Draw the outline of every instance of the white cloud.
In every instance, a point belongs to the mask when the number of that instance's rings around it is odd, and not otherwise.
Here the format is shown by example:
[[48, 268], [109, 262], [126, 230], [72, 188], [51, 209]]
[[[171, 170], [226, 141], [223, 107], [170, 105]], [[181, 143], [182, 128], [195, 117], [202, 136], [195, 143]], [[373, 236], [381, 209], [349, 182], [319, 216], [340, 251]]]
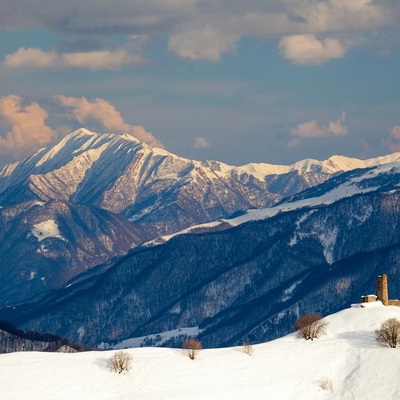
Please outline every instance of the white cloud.
[[25, 156], [45, 146], [55, 139], [57, 135], [55, 131], [45, 124], [45, 121], [49, 115], [36, 101], [26, 105], [22, 105], [22, 100], [19, 96], [13, 95], [4, 97], [0, 97], [0, 121], [2, 126], [8, 126], [5, 137], [0, 137], [0, 153], [6, 155], [11, 153], [13, 157], [18, 158]]
[[35, 68], [39, 69], [48, 68], [85, 68], [93, 70], [106, 69], [116, 69], [124, 65], [133, 65], [145, 62], [143, 57], [139, 55], [131, 55], [124, 49], [119, 49], [111, 51], [106, 50], [98, 51], [64, 53], [60, 53], [53, 50], [48, 52], [42, 50], [37, 48], [20, 48], [15, 53], [7, 55], [4, 60], [3, 65], [8, 68], [12, 69], [27, 68]]
[[77, 120], [79, 123], [84, 124], [88, 121], [93, 120], [100, 123], [107, 131], [118, 133], [127, 133], [148, 144], [154, 147], [159, 147], [164, 148], [163, 144], [142, 126], [128, 124], [112, 104], [101, 98], [97, 98], [91, 101], [84, 97], [69, 97], [61, 95], [54, 96], [54, 98], [57, 102], [68, 109], [70, 118]]
[[345, 122], [346, 114], [343, 110], [341, 116], [335, 121], [330, 121], [327, 126], [319, 126], [315, 120], [308, 121], [300, 124], [295, 128], [291, 130], [291, 135], [304, 138], [314, 138], [330, 136], [344, 136], [348, 135], [348, 128]]
[[224, 34], [209, 26], [202, 29], [184, 31], [170, 36], [168, 48], [183, 58], [187, 58], [193, 61], [202, 60], [206, 60], [216, 62], [220, 61], [221, 53], [234, 53], [236, 49], [236, 43], [240, 38], [240, 36], [236, 34]]
[[211, 147], [211, 143], [204, 137], [196, 137], [195, 142], [193, 147], [196, 149], [204, 149], [209, 148]]
[[283, 37], [280, 41], [278, 47], [282, 56], [287, 59], [292, 61], [297, 64], [306, 65], [322, 65], [331, 60], [337, 58], [341, 58], [345, 55], [346, 51], [338, 39], [326, 38], [322, 40], [318, 40], [315, 36], [308, 34], [305, 35], [292, 35]]
[[326, 0], [318, 2], [315, 6], [311, 2], [309, 7], [306, 8], [307, 12], [307, 20], [315, 32], [326, 32], [364, 30], [372, 29], [389, 24], [391, 19], [390, 10], [397, 7], [394, 4], [392, 8], [389, 3], [385, 3], [372, 0]]

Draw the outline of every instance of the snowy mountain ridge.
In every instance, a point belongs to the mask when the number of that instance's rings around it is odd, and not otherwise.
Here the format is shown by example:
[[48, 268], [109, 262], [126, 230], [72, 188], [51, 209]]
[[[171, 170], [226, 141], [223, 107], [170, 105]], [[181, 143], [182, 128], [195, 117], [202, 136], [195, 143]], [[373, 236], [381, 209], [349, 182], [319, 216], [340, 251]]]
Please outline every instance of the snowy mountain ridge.
[[190, 226], [228, 217], [239, 210], [257, 209], [273, 206], [284, 198], [321, 183], [338, 173], [400, 161], [400, 153], [366, 160], [361, 160], [334, 155], [326, 161], [304, 160], [289, 166], [260, 163], [235, 167], [216, 161], [195, 161], [177, 156], [162, 149], [152, 148], [129, 135], [99, 134], [81, 128], [64, 138], [54, 146], [40, 151], [28, 159], [0, 168], [0, 206], [14, 205], [23, 201], [37, 200], [46, 201], [52, 200], [67, 201], [96, 207], [120, 214], [154, 237], [179, 231]]
[[[90, 149], [97, 149], [96, 156], [98, 158], [108, 145], [114, 148], [115, 153], [127, 142], [149, 149], [156, 155], [161, 156], [168, 156], [188, 162], [193, 162], [197, 167], [211, 163], [220, 166], [220, 171], [226, 172], [233, 170], [240, 174], [244, 172], [257, 178], [263, 180], [269, 175], [279, 175], [288, 173], [293, 171], [306, 172], [320, 171], [331, 174], [347, 171], [359, 168], [363, 168], [400, 161], [400, 152], [364, 160], [342, 156], [334, 155], [326, 160], [320, 161], [313, 159], [307, 159], [299, 161], [291, 165], [276, 165], [265, 163], [251, 163], [240, 166], [232, 166], [216, 161], [209, 161], [201, 162], [187, 159], [176, 155], [160, 148], [153, 148], [141, 142], [127, 133], [119, 135], [111, 134], [100, 134], [81, 128], [64, 137], [59, 143], [50, 148], [42, 148], [35, 154], [28, 159], [23, 161], [5, 165], [0, 168], [0, 178], [8, 177], [18, 167], [29, 164], [31, 168], [46, 165], [48, 171], [55, 167], [50, 163], [58, 156], [61, 160], [57, 160], [57, 164], [68, 163], [71, 154], [78, 155]], [[117, 148], [113, 147], [118, 143]], [[71, 143], [73, 147], [71, 150]], [[41, 169], [38, 170], [43, 173]]]
[[[319, 185], [317, 188], [311, 188], [292, 197], [287, 198], [283, 201], [272, 207], [254, 210], [248, 210], [238, 217], [232, 218], [196, 225], [170, 235], [164, 235], [145, 244], [152, 245], [169, 240], [178, 235], [188, 233], [192, 233], [216, 230], [220, 227], [225, 229], [243, 224], [252, 221], [261, 220], [273, 217], [280, 213], [290, 212], [302, 209], [319, 207], [328, 205], [346, 198], [371, 192], [385, 190], [397, 190], [400, 186], [400, 162], [390, 160], [396, 160], [398, 156], [392, 155], [380, 160], [382, 164], [374, 165], [376, 161], [368, 160], [363, 164], [371, 166], [370, 168], [357, 170], [345, 176], [341, 176], [334, 178], [328, 183]], [[381, 181], [386, 176], [390, 177], [389, 184], [383, 187]], [[398, 175], [398, 180], [392, 178]]]

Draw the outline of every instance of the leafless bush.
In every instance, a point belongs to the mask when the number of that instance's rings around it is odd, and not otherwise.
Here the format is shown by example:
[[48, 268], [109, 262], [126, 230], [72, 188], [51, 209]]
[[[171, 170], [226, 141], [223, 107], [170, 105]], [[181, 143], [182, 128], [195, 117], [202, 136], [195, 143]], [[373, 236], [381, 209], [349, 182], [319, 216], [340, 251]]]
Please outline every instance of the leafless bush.
[[198, 353], [202, 348], [202, 345], [200, 341], [196, 339], [192, 338], [185, 340], [183, 344], [183, 349], [186, 353], [190, 359], [194, 360], [196, 357]]
[[396, 348], [400, 341], [400, 321], [394, 318], [390, 318], [382, 323], [380, 329], [376, 331], [376, 338], [378, 342], [385, 346], [392, 348]]
[[303, 316], [297, 319], [295, 323], [295, 330], [298, 331], [298, 336], [307, 340], [312, 339], [318, 338], [326, 333], [327, 322], [322, 319], [322, 315], [318, 313], [311, 313]]
[[131, 355], [125, 351], [119, 351], [113, 354], [113, 355], [108, 361], [107, 365], [109, 369], [116, 372], [120, 374], [121, 373], [125, 371], [129, 371], [133, 359]]
[[328, 391], [326, 390], [331, 390], [333, 386], [332, 384], [332, 380], [330, 378], [326, 377], [322, 377], [318, 382], [318, 386], [322, 389]]
[[252, 342], [247, 341], [243, 343], [243, 346], [244, 352], [250, 356], [253, 355], [254, 351], [253, 347], [251, 343]]

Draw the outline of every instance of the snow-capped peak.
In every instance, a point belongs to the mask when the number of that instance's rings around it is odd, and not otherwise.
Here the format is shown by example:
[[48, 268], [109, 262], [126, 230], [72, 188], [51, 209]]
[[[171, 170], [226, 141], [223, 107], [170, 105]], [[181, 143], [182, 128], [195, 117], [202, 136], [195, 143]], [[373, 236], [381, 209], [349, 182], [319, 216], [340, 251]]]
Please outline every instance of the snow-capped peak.
[[122, 133], [120, 136], [121, 138], [129, 141], [136, 142], [136, 143], [140, 142], [137, 138], [127, 133]]
[[325, 173], [332, 174], [340, 172], [344, 172], [360, 168], [365, 168], [382, 164], [400, 161], [400, 152], [365, 160], [343, 156], [334, 155], [325, 160], [321, 161], [313, 159], [305, 159], [290, 165], [276, 165], [264, 163], [252, 163], [236, 167], [238, 171], [246, 172], [251, 175], [253, 175], [262, 180], [268, 175], [274, 174], [279, 175], [288, 173], [293, 171], [297, 171], [301, 173], [317, 172], [317, 170]]

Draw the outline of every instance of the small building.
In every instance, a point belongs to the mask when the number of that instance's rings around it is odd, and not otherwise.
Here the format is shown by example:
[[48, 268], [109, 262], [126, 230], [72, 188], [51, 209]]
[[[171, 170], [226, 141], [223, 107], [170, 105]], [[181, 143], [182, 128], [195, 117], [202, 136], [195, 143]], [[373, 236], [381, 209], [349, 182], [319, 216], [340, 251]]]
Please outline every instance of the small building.
[[376, 302], [377, 300], [377, 296], [372, 294], [369, 295], [361, 296], [360, 303], [365, 303]]

